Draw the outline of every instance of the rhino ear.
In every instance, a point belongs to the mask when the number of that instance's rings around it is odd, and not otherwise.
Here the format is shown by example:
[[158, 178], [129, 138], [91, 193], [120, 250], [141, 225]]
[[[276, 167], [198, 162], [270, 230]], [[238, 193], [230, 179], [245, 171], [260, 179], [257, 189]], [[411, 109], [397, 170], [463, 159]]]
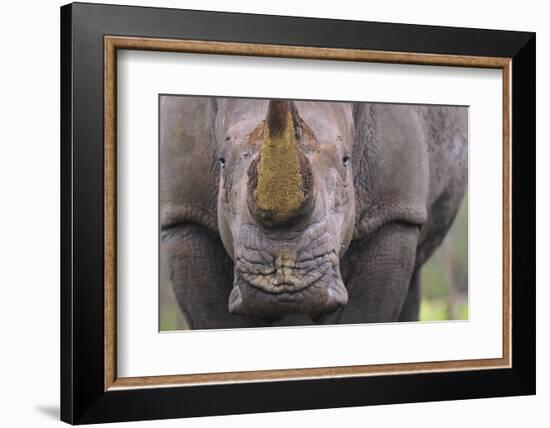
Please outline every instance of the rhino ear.
[[354, 106], [354, 115], [355, 135], [352, 152], [352, 163], [356, 201], [356, 221], [354, 231], [354, 240], [367, 236], [386, 222], [393, 221], [422, 225], [426, 219], [426, 207], [429, 183], [429, 168], [424, 138], [413, 107], [406, 105], [359, 103]]
[[218, 164], [216, 157], [214, 126], [217, 108], [216, 101], [210, 97], [180, 96], [163, 95], [160, 99], [160, 213], [161, 228], [188, 222], [197, 223], [217, 231]]

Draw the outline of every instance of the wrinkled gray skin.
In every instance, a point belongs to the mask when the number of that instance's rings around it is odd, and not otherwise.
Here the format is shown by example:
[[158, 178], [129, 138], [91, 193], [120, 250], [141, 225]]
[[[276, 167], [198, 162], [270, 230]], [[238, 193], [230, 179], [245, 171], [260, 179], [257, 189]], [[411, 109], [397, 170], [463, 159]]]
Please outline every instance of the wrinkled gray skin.
[[457, 212], [467, 185], [467, 108], [360, 103], [293, 102], [294, 115], [299, 118], [295, 129], [298, 147], [308, 160], [313, 176], [314, 203], [308, 214], [295, 222], [274, 228], [262, 226], [247, 204], [251, 186], [248, 170], [261, 151], [262, 140], [257, 131], [263, 127], [269, 104], [266, 100], [163, 96], [160, 104], [161, 134], [161, 218], [162, 240], [176, 297], [187, 321], [193, 329], [288, 325], [379, 322], [417, 320], [419, 308], [418, 270], [442, 241]]

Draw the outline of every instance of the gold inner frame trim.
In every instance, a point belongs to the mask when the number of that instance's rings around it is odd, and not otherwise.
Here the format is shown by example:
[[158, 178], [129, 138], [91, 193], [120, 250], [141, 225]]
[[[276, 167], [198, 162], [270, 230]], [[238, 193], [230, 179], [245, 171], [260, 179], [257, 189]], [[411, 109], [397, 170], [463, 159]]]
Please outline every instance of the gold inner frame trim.
[[[152, 387], [204, 385], [210, 384], [292, 380], [320, 378], [359, 377], [363, 376], [505, 368], [511, 367], [511, 272], [511, 190], [512, 180], [511, 157], [511, 93], [512, 71], [510, 58], [429, 54], [279, 45], [129, 37], [105, 36], [104, 41], [104, 390]], [[503, 341], [502, 358], [351, 366], [216, 373], [117, 378], [116, 355], [116, 200], [116, 131], [117, 127], [116, 109], [117, 49], [271, 57], [408, 64], [502, 69], [503, 87], [503, 294]]]

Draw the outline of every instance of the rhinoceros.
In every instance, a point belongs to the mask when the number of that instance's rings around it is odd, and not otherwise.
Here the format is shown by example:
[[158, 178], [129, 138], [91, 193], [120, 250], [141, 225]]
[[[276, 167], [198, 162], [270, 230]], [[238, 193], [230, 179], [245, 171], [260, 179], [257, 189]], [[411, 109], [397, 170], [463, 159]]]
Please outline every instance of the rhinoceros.
[[406, 321], [418, 319], [420, 295], [419, 270], [443, 239], [458, 210], [467, 185], [467, 111], [465, 107], [269, 99], [222, 98], [194, 96], [160, 96], [160, 208], [161, 240], [175, 294], [185, 319], [192, 329]]

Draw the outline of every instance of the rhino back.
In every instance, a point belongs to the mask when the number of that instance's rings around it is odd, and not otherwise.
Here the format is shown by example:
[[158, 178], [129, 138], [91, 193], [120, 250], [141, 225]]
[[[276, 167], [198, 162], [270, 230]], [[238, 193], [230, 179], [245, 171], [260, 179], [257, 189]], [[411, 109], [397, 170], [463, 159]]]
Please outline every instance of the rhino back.
[[214, 134], [214, 125], [216, 110], [214, 101], [209, 97], [167, 96], [161, 96], [160, 103], [160, 219], [162, 229], [185, 223], [194, 223], [202, 225], [217, 232], [217, 198], [219, 169], [217, 159]]
[[427, 220], [421, 231], [417, 253], [417, 267], [425, 262], [441, 243], [452, 223], [461, 205], [468, 183], [468, 111], [466, 107], [426, 106], [420, 106], [416, 108], [428, 152], [429, 164], [429, 195], [427, 203]]

